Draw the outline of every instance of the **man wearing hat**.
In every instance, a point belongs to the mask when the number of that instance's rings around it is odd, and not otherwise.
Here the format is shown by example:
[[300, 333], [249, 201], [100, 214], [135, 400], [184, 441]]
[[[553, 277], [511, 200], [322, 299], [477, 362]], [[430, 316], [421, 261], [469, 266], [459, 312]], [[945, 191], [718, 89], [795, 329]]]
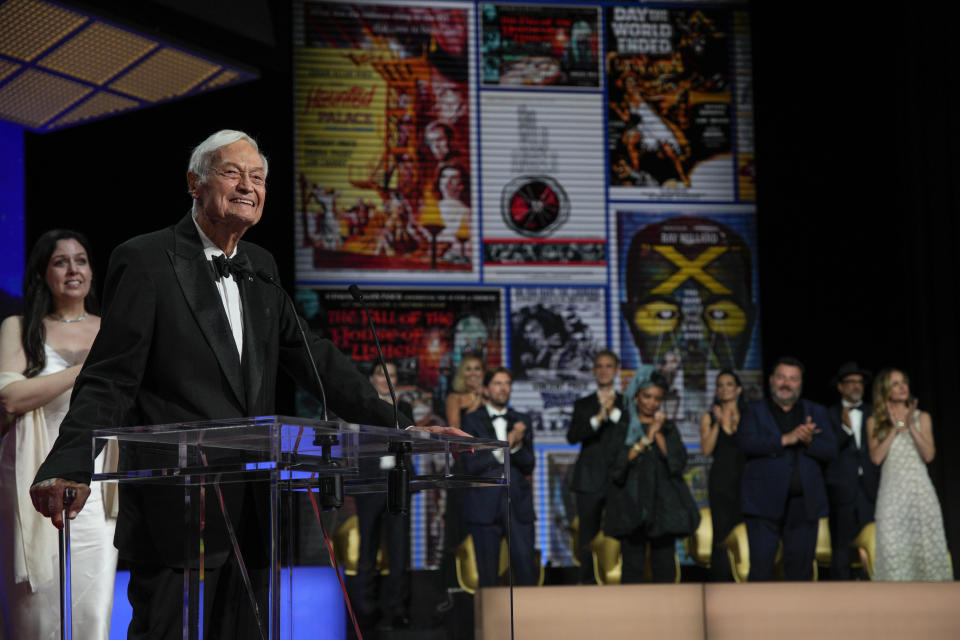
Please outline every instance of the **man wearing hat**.
[[838, 371], [830, 383], [835, 385], [841, 397], [839, 402], [828, 409], [830, 422], [838, 443], [838, 457], [826, 466], [826, 479], [830, 512], [829, 516], [832, 547], [831, 577], [836, 580], [851, 580], [851, 542], [865, 525], [873, 521], [880, 469], [870, 461], [865, 422], [872, 412], [872, 404], [863, 400], [865, 386], [869, 383], [870, 372], [859, 367], [856, 362], [847, 362]]

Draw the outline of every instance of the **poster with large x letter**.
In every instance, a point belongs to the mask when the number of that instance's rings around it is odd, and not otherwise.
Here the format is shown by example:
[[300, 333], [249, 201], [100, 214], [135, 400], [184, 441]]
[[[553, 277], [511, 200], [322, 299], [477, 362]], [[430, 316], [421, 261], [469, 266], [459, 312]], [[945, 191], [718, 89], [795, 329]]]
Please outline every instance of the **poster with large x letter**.
[[657, 364], [667, 375], [670, 385], [663, 405], [668, 414], [680, 426], [685, 442], [697, 443], [699, 416], [710, 407], [717, 372], [728, 368], [743, 372], [748, 393], [759, 394], [760, 355], [757, 291], [755, 215], [731, 211], [705, 212], [700, 206], [696, 211], [617, 211], [618, 228], [620, 342], [624, 369], [631, 370], [642, 364]]

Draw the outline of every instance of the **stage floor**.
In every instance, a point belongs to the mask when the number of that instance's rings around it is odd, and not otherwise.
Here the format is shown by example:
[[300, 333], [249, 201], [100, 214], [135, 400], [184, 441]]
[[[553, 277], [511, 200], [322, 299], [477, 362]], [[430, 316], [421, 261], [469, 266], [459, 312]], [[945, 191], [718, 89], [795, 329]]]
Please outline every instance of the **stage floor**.
[[[776, 640], [809, 639], [876, 640], [881, 638], [960, 639], [960, 583], [888, 583], [853, 582], [777, 583], [747, 584], [699, 584], [525, 587], [514, 590], [515, 637], [524, 640], [571, 638], [583, 640], [613, 640], [647, 638], [678, 640]], [[508, 636], [509, 605], [506, 588], [482, 589], [476, 600], [476, 640], [502, 640]]]

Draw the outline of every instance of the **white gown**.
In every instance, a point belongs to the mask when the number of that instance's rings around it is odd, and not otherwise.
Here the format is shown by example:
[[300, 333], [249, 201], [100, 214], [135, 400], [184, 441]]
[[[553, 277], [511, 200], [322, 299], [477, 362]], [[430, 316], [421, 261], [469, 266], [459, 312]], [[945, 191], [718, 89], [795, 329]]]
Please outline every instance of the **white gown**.
[[881, 469], [881, 478], [875, 510], [876, 532], [876, 554], [874, 579], [878, 581], [949, 581], [953, 579], [948, 554], [940, 505], [923, 460], [910, 434], [904, 432], [897, 435], [891, 433], [886, 436], [894, 438]]
[[[12, 425], [0, 444], [0, 639], [56, 640], [60, 637], [59, 620], [59, 568], [57, 531], [52, 525], [42, 531], [53, 540], [45, 548], [55, 550], [48, 560], [53, 567], [53, 578], [37, 586], [37, 592], [32, 592], [29, 582], [14, 583], [13, 562], [17, 503], [15, 473], [16, 430]], [[71, 523], [71, 548], [73, 637], [77, 640], [107, 640], [109, 636], [117, 558], [117, 551], [113, 544], [116, 519], [106, 518], [99, 483], [91, 484], [92, 491], [81, 513]], [[50, 444], [56, 439], [60, 424], [67, 412], [71, 391], [67, 390], [43, 408]], [[50, 375], [75, 364], [67, 359], [81, 361], [84, 354], [66, 358], [45, 344], [46, 365], [39, 375]], [[96, 470], [101, 471], [104, 457], [102, 452], [96, 462]], [[20, 496], [24, 500], [30, 501], [29, 496]]]

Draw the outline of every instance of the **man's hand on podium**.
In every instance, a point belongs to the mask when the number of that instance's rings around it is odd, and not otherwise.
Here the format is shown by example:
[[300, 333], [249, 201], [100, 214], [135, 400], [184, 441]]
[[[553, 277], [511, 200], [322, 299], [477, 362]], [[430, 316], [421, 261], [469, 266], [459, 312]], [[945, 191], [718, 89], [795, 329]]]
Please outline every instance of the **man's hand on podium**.
[[58, 478], [54, 478], [41, 481], [30, 487], [30, 494], [34, 508], [44, 516], [51, 518], [52, 523], [58, 530], [63, 528], [64, 492], [67, 488], [74, 488], [76, 492], [76, 497], [70, 507], [69, 518], [73, 520], [82, 509], [91, 491], [89, 485]]
[[467, 433], [456, 427], [435, 426], [412, 426], [407, 428], [407, 430], [411, 430], [422, 431], [432, 433], [437, 433], [445, 435], [449, 435], [465, 437], [473, 437], [471, 434]]

